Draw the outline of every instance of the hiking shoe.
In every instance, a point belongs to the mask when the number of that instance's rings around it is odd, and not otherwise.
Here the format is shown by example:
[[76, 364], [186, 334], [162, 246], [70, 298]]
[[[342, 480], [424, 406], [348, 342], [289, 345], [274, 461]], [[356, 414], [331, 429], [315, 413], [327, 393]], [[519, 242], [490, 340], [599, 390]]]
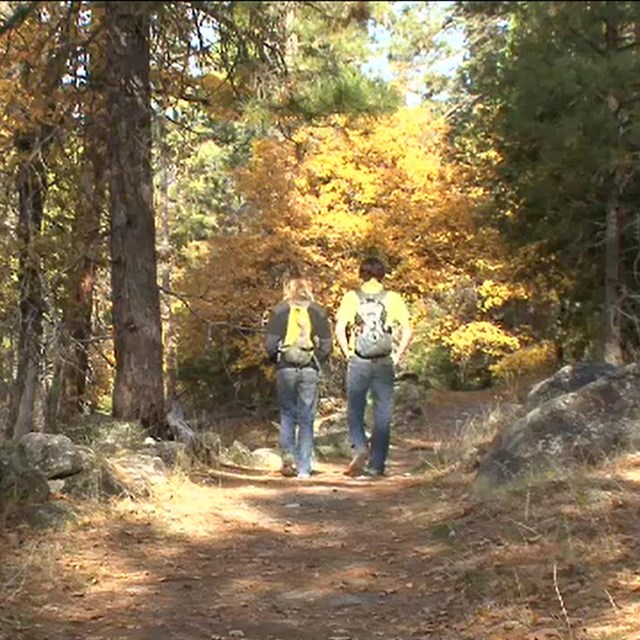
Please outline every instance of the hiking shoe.
[[364, 470], [363, 469], [362, 475], [369, 478], [377, 478], [384, 477], [384, 471], [367, 466]]
[[385, 472], [366, 466], [361, 473], [356, 476], [355, 475], [355, 479], [364, 480], [376, 480], [385, 477]]
[[366, 465], [368, 457], [368, 453], [366, 450], [362, 450], [354, 455], [347, 468], [343, 474], [354, 477], [362, 474]]
[[296, 475], [296, 470], [294, 462], [290, 457], [284, 457], [282, 461], [282, 465], [280, 471], [281, 475], [285, 477], [292, 477]]

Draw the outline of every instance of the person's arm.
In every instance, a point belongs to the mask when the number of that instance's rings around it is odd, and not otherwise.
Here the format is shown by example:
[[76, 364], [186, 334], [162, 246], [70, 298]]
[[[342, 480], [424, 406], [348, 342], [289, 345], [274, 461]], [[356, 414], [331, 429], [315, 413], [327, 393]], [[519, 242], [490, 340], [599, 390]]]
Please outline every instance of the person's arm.
[[392, 356], [394, 364], [397, 365], [401, 363], [412, 340], [413, 336], [413, 329], [408, 317], [407, 320], [400, 325], [400, 337], [398, 345]]
[[347, 327], [347, 323], [343, 319], [337, 318], [336, 323], [335, 329], [336, 337], [339, 347], [344, 356], [347, 358], [350, 356], [350, 351], [346, 331]]
[[276, 362], [278, 357], [278, 353], [283, 334], [284, 318], [286, 315], [282, 307], [278, 306], [271, 312], [265, 329], [266, 333], [264, 345], [268, 356], [271, 361]]
[[393, 315], [399, 331], [399, 339], [392, 355], [393, 362], [396, 366], [401, 363], [411, 343], [413, 336], [413, 328], [411, 323], [409, 311], [403, 298], [398, 293], [393, 293], [394, 298], [392, 303]]
[[317, 360], [321, 364], [326, 362], [331, 354], [333, 343], [330, 324], [325, 310], [321, 306], [314, 305], [313, 309], [314, 313], [314, 341], [315, 345], [314, 354]]
[[[353, 317], [358, 304], [357, 293], [349, 291], [344, 296], [336, 315], [336, 322], [335, 329], [336, 339], [343, 355], [348, 359], [351, 355], [351, 351], [347, 335], [347, 329], [349, 325], [353, 320]], [[357, 298], [354, 303], [353, 297]]]

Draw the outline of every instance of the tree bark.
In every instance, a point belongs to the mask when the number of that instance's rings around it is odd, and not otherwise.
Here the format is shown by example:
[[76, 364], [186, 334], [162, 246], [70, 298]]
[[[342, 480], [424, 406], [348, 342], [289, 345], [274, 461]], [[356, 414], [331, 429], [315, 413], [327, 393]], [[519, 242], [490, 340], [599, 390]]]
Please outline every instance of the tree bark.
[[41, 154], [47, 135], [46, 127], [41, 127], [37, 132], [17, 136], [16, 147], [23, 157], [18, 169], [16, 182], [19, 198], [19, 211], [17, 235], [19, 242], [19, 259], [20, 317], [17, 370], [12, 393], [6, 436], [17, 439], [33, 430], [34, 407], [41, 363], [42, 341], [42, 324], [44, 305], [41, 278], [40, 258], [37, 247], [37, 241], [41, 232], [46, 185], [44, 165]]
[[138, 420], [155, 436], [166, 436], [162, 364], [163, 360], [154, 217], [151, 160], [150, 57], [149, 48], [150, 12], [151, 2], [110, 2], [105, 5], [108, 28], [107, 57], [108, 89], [110, 218], [111, 276], [116, 369], [113, 393], [113, 416], [121, 419]]
[[618, 365], [623, 363], [621, 344], [621, 323], [619, 303], [620, 299], [620, 246], [621, 242], [620, 221], [620, 190], [616, 172], [610, 177], [606, 202], [605, 272], [604, 309], [604, 323], [605, 327], [604, 342], [604, 361], [611, 364]]
[[[160, 167], [160, 198], [159, 205], [161, 221], [161, 245], [162, 249], [161, 276], [163, 290], [168, 293], [172, 287], [172, 273], [173, 265], [170, 234], [171, 230], [169, 192], [172, 179], [168, 144], [166, 140], [167, 133], [165, 120], [161, 117], [159, 121]], [[163, 317], [167, 403], [170, 408], [176, 397], [177, 391], [177, 355], [175, 341], [175, 325], [170, 296], [165, 293], [163, 304]]]
[[95, 119], [96, 123], [88, 124], [85, 136], [85, 148], [84, 165], [81, 172], [76, 216], [72, 232], [76, 249], [75, 260], [69, 272], [62, 315], [61, 340], [60, 351], [50, 392], [47, 422], [47, 431], [54, 432], [81, 412], [86, 400], [86, 389], [89, 370], [89, 344], [92, 332], [93, 305], [97, 266], [100, 249], [100, 222], [106, 201], [104, 156], [106, 152], [105, 128], [98, 124], [104, 113], [97, 116], [87, 116], [89, 120]]
[[[620, 299], [621, 285], [621, 202], [620, 171], [615, 154], [607, 186], [605, 212], [606, 225], [605, 238], [604, 328], [604, 361], [611, 364], [618, 365], [622, 364]], [[607, 22], [605, 29], [605, 38], [608, 55], [613, 55], [617, 54], [619, 37], [617, 25]], [[614, 94], [610, 93], [607, 97], [607, 105], [615, 121], [618, 133], [618, 142], [621, 143], [621, 125], [619, 121], [620, 109], [620, 102]]]
[[92, 333], [94, 293], [98, 263], [102, 249], [100, 226], [106, 203], [106, 168], [107, 136], [105, 84], [104, 8], [93, 6], [91, 20], [95, 35], [87, 47], [88, 90], [82, 106], [83, 116], [83, 157], [72, 229], [73, 251], [63, 299], [60, 346], [48, 399], [47, 430], [53, 433], [80, 413], [86, 403], [87, 380], [89, 373], [89, 344]]

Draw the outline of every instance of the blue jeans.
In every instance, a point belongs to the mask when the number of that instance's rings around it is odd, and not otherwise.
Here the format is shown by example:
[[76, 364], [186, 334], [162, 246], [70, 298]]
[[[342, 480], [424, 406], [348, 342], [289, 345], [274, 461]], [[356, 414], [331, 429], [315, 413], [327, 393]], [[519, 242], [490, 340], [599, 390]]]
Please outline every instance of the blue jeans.
[[393, 405], [394, 367], [391, 357], [372, 359], [364, 359], [353, 355], [348, 362], [347, 375], [347, 406], [349, 433], [352, 445], [356, 454], [368, 450], [364, 418], [368, 392], [371, 392], [373, 403], [374, 417], [369, 458], [369, 466], [375, 471], [383, 473], [389, 448], [391, 418]]
[[284, 455], [292, 457], [296, 462], [298, 475], [307, 475], [311, 473], [315, 416], [317, 403], [319, 373], [314, 367], [294, 368], [278, 368], [277, 375], [277, 385], [281, 424], [280, 443]]

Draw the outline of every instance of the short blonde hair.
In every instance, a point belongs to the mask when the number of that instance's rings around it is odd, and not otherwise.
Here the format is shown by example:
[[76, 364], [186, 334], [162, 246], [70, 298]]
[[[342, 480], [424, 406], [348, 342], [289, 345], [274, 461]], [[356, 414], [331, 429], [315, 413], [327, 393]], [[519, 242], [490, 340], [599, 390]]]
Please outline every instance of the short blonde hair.
[[314, 299], [312, 285], [308, 279], [301, 277], [288, 277], [283, 284], [283, 297], [285, 301], [304, 300], [313, 301]]

